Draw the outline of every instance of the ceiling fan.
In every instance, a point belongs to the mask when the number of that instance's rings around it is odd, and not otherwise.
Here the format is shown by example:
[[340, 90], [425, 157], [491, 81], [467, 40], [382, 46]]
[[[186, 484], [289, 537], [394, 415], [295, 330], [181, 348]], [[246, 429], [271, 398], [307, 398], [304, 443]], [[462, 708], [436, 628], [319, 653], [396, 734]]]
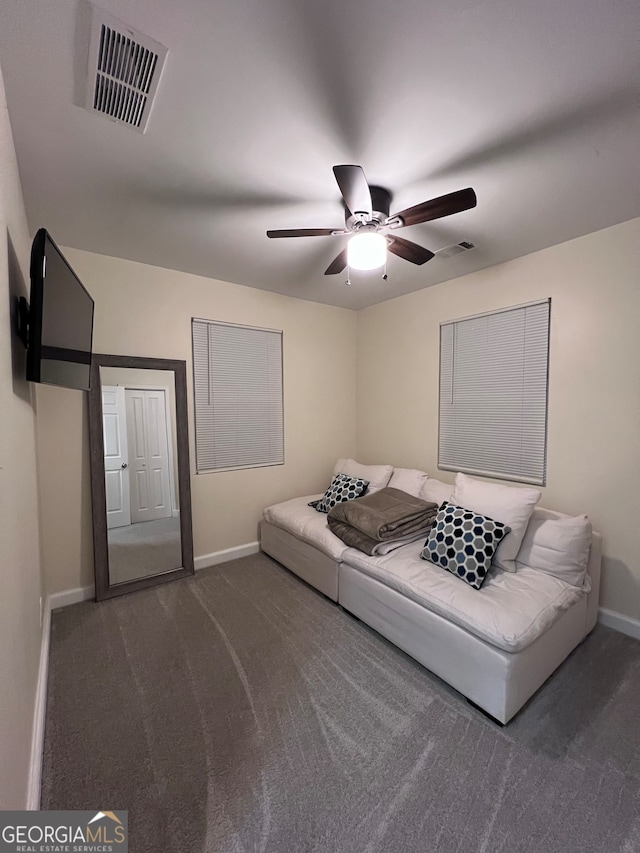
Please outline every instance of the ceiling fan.
[[433, 258], [435, 254], [416, 243], [386, 232], [392, 230], [425, 222], [458, 213], [476, 206], [477, 201], [474, 189], [468, 188], [441, 196], [405, 209], [390, 216], [391, 193], [383, 187], [368, 185], [362, 166], [354, 165], [337, 165], [332, 168], [343, 198], [345, 209], [345, 228], [317, 228], [270, 230], [266, 232], [269, 238], [316, 236], [351, 236], [347, 247], [340, 252], [325, 271], [325, 276], [339, 273], [347, 266], [360, 270], [375, 269], [384, 266], [387, 251], [415, 264], [421, 265]]

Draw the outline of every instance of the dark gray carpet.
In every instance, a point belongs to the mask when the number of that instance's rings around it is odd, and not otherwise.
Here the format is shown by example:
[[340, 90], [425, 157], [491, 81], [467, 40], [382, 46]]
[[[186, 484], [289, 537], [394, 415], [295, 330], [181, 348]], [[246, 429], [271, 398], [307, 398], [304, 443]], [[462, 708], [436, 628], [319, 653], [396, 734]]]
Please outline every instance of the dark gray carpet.
[[640, 643], [599, 625], [512, 723], [502, 729], [424, 669], [262, 554], [207, 570], [192, 578], [102, 603], [82, 603], [53, 614], [42, 809], [128, 809], [132, 853], [199, 853], [203, 851], [285, 853], [360, 853], [638, 853], [640, 846]]

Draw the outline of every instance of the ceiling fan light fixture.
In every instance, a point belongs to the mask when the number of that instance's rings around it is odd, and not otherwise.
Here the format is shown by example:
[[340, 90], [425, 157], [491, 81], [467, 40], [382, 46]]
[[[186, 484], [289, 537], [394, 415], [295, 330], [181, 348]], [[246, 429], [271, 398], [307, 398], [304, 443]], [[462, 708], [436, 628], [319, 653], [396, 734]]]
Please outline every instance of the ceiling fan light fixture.
[[476, 206], [477, 200], [474, 190], [469, 187], [413, 206], [389, 216], [391, 193], [383, 187], [368, 184], [362, 166], [345, 164], [332, 167], [341, 194], [345, 216], [345, 228], [306, 228], [267, 230], [267, 238], [321, 236], [351, 236], [347, 245], [331, 262], [324, 275], [336, 275], [347, 267], [356, 270], [370, 271], [385, 268], [383, 279], [387, 279], [386, 272], [387, 252], [418, 266], [422, 265], [435, 256], [433, 252], [409, 240], [393, 235], [384, 236], [381, 231], [386, 228], [395, 229], [427, 222], [467, 210]]
[[368, 232], [355, 235], [349, 240], [347, 248], [347, 263], [350, 268], [363, 271], [373, 270], [383, 266], [386, 262], [387, 242], [382, 234], [374, 232]]

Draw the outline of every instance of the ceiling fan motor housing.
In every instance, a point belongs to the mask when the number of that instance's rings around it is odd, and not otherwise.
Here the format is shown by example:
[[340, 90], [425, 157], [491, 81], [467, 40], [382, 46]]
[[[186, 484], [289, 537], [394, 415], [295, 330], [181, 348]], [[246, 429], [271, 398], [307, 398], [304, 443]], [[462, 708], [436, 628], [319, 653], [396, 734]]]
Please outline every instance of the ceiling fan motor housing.
[[364, 225], [381, 226], [389, 216], [390, 207], [392, 198], [391, 194], [386, 188], [375, 186], [369, 186], [372, 204], [372, 216], [371, 220], [365, 220], [360, 216], [353, 215], [345, 206], [345, 223], [347, 228], [351, 230], [357, 230]]

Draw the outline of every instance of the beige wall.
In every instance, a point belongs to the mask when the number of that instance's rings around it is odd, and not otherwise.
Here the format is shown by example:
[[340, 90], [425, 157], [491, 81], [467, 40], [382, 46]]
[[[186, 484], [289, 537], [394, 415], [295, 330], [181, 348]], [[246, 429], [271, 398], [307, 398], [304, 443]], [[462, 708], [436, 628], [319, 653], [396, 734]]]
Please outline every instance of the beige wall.
[[635, 220], [364, 310], [358, 313], [357, 432], [358, 457], [364, 462], [380, 462], [419, 468], [452, 483], [454, 474], [437, 471], [439, 339], [439, 322], [548, 297], [552, 297], [548, 426], [548, 472], [541, 504], [568, 513], [587, 513], [604, 537], [604, 574], [600, 606], [640, 619], [640, 554], [638, 531], [640, 512], [640, 322], [640, 220]]
[[0, 809], [26, 808], [33, 718], [41, 639], [40, 616], [41, 576], [39, 545], [35, 431], [31, 389], [25, 379], [25, 350], [11, 331], [15, 297], [28, 295], [30, 243], [2, 80], [0, 73], [0, 557], [1, 577], [0, 600]]
[[[355, 455], [355, 404], [356, 316], [353, 312], [182, 273], [65, 248], [65, 255], [95, 300], [94, 352], [183, 359], [187, 362], [194, 552], [196, 557], [258, 540], [258, 522], [264, 506], [293, 496], [324, 490], [337, 457]], [[195, 475], [190, 322], [191, 316], [282, 329], [284, 334], [285, 465], [219, 473]], [[87, 429], [84, 393], [38, 387], [38, 406], [43, 556], [49, 591], [59, 591], [93, 583]], [[59, 500], [64, 483], [64, 501]]]

